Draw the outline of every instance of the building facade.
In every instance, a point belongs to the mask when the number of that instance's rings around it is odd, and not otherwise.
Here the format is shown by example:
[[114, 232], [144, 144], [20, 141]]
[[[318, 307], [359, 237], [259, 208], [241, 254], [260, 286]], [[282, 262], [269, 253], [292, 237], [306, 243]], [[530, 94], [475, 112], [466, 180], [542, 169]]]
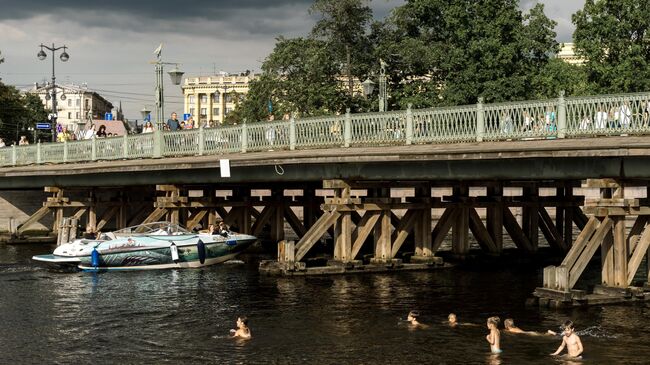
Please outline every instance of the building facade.
[[208, 121], [212, 121], [213, 125], [217, 123], [221, 124], [225, 122], [227, 115], [236, 108], [239, 103], [245, 98], [249, 90], [249, 83], [257, 77], [254, 75], [233, 75], [223, 74], [214, 76], [186, 77], [182, 86], [184, 102], [184, 113], [192, 115], [195, 121], [202, 125]]
[[[57, 123], [67, 127], [71, 130], [76, 130], [84, 125], [91, 120], [104, 119], [106, 113], [112, 113], [113, 107], [112, 103], [108, 101], [96, 92], [85, 87], [71, 84], [67, 85], [63, 85], [55, 84], [57, 104]], [[37, 83], [30, 92], [39, 96], [43, 103], [46, 111], [50, 112], [52, 109], [51, 86], [49, 82], [42, 86]], [[123, 120], [121, 107], [112, 117], [116, 120]]]
[[585, 63], [586, 59], [577, 55], [575, 52], [575, 43], [560, 43], [560, 50], [555, 57], [562, 60], [567, 63], [574, 65], [581, 65]]

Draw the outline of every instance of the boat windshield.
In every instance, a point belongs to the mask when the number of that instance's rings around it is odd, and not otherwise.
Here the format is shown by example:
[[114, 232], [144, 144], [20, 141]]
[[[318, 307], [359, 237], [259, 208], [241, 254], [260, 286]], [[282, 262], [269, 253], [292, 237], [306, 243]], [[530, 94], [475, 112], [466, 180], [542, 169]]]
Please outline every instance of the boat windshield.
[[187, 234], [191, 233], [179, 225], [167, 222], [155, 222], [151, 223], [124, 228], [113, 232], [116, 236], [131, 235], [137, 234], [142, 235], [150, 235], [154, 234], [165, 235], [170, 235]]

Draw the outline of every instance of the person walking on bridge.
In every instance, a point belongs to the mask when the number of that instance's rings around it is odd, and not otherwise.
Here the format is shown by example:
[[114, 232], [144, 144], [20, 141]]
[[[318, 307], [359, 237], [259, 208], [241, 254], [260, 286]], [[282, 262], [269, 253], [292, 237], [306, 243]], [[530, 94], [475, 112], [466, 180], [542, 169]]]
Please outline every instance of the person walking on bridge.
[[177, 114], [176, 112], [172, 112], [171, 114], [171, 118], [167, 121], [166, 125], [167, 125], [170, 131], [175, 131], [179, 129], [180, 129], [180, 124], [177, 118]]

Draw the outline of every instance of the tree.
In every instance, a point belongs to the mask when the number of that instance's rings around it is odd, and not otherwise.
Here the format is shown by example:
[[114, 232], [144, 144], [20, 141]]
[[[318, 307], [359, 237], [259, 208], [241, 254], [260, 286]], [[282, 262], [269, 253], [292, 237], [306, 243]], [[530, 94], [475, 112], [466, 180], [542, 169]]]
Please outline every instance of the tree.
[[321, 17], [312, 30], [312, 37], [325, 41], [332, 52], [331, 54], [336, 60], [346, 66], [339, 73], [346, 76], [348, 87], [348, 94], [351, 99], [354, 94], [354, 76], [364, 73], [367, 68], [370, 46], [366, 32], [369, 24], [372, 19], [372, 10], [368, 7], [369, 0], [316, 0], [310, 9], [311, 14], [318, 13]]
[[584, 7], [572, 16], [572, 20], [576, 27], [574, 35], [577, 50], [577, 54], [587, 59], [585, 66], [588, 80], [594, 92], [602, 93], [647, 91], [650, 87], [650, 16], [650, 5], [647, 1], [629, 0], [586, 0]]
[[531, 86], [535, 76], [557, 50], [553, 28], [555, 23], [545, 16], [542, 5], [535, 6], [527, 15], [522, 14], [517, 0], [487, 0], [479, 2], [471, 0], [411, 0], [397, 9], [384, 26], [374, 26], [372, 39], [380, 39], [377, 51], [385, 57], [392, 57], [402, 73], [392, 75], [390, 88], [397, 103], [403, 108], [405, 101], [426, 106], [441, 104], [452, 105], [475, 103], [480, 96], [488, 102], [525, 99], [536, 93]]
[[0, 136], [8, 144], [8, 141], [17, 139], [17, 135], [25, 130], [29, 127], [33, 127], [38, 122], [42, 122], [46, 120], [47, 114], [39, 97], [29, 93], [22, 95], [15, 87], [6, 85], [0, 82]]
[[287, 39], [279, 37], [273, 51], [265, 60], [262, 66], [262, 73], [259, 78], [251, 82], [249, 92], [246, 98], [235, 112], [234, 119], [252, 121], [264, 120], [269, 113], [268, 107], [270, 102], [272, 109], [272, 113], [280, 118], [286, 113], [292, 113], [296, 112], [303, 116], [312, 116], [343, 111], [348, 99], [340, 87], [340, 82], [337, 78], [339, 69], [338, 64], [331, 56], [331, 50], [325, 42], [319, 40], [302, 38]]

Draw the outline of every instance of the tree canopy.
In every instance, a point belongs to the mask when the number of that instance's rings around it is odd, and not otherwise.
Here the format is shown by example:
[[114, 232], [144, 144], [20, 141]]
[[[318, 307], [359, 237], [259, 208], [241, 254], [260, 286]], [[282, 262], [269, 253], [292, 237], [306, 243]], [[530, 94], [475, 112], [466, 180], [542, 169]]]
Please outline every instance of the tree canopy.
[[36, 122], [43, 122], [47, 120], [47, 114], [39, 97], [36, 95], [28, 93], [22, 95], [15, 87], [6, 85], [0, 82], [0, 136], [8, 146], [11, 141], [17, 141], [20, 135], [25, 135], [31, 138], [26, 132], [27, 128], [34, 127]]

